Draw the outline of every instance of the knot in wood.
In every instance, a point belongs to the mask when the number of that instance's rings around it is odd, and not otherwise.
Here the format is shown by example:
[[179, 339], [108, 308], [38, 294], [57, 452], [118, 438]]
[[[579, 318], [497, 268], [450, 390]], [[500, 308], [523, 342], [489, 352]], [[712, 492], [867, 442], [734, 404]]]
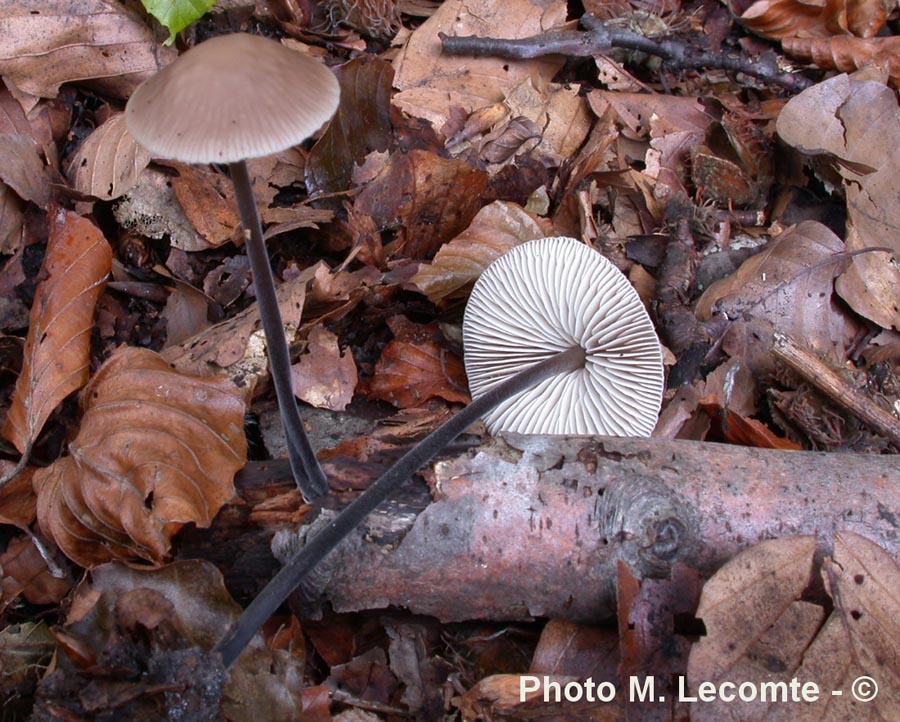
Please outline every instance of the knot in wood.
[[698, 551], [696, 518], [691, 508], [671, 489], [654, 478], [640, 476], [608, 486], [602, 498], [598, 517], [600, 535], [610, 543], [612, 555], [624, 561], [639, 578], [666, 576], [675, 562], [691, 564]]

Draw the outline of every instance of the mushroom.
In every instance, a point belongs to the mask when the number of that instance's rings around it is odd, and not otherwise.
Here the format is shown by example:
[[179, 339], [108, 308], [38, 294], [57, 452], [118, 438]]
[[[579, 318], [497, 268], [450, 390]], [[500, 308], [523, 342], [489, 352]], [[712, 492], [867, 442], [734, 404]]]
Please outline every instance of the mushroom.
[[639, 297], [623, 274], [599, 253], [572, 238], [552, 237], [520, 244], [490, 265], [477, 281], [467, 303], [463, 325], [466, 372], [474, 399], [523, 369], [576, 345], [585, 350], [584, 367], [547, 379], [499, 403], [484, 419], [490, 432], [627, 436], [649, 436], [657, 421], [664, 385], [661, 347], [651, 321]]
[[[591, 421], [604, 419], [610, 428], [650, 434], [661, 400], [663, 372], [661, 350], [651, 323], [634, 289], [614, 266], [597, 253], [571, 238], [548, 238], [521, 244], [487, 267], [473, 289], [464, 317], [464, 343], [476, 346], [465, 350], [468, 370], [471, 350], [476, 350], [478, 372], [485, 376], [470, 405], [418, 443], [300, 549], [264, 588], [215, 647], [226, 669], [232, 665], [253, 635], [325, 556], [404, 481], [475, 421], [484, 416], [494, 428], [507, 428], [507, 419], [525, 418], [531, 433], [570, 433], [564, 429], [585, 429], [574, 433], [591, 433]], [[513, 402], [525, 403], [524, 399], [538, 406], [539, 412], [516, 411]], [[573, 426], [559, 416], [556, 405], [565, 405], [564, 414], [577, 420]], [[480, 334], [483, 327], [496, 336], [491, 344]], [[615, 379], [623, 383], [625, 391], [609, 387]], [[607, 393], [613, 401], [607, 404], [597, 395]], [[496, 418], [491, 412], [495, 407], [503, 410]], [[539, 426], [538, 419], [549, 422], [549, 426]], [[545, 397], [532, 393], [541, 388]], [[514, 359], [504, 364], [503, 355]], [[578, 398], [579, 391], [591, 398]]]
[[335, 76], [321, 63], [270, 39], [239, 33], [213, 38], [197, 45], [136, 89], [126, 105], [125, 116], [130, 135], [156, 157], [191, 163], [228, 163], [244, 231], [281, 419], [285, 429], [292, 474], [307, 501], [327, 492], [328, 484], [307, 437], [298, 412], [291, 381], [290, 358], [259, 217], [245, 160], [279, 152], [305, 141], [332, 117], [338, 106], [340, 90]]

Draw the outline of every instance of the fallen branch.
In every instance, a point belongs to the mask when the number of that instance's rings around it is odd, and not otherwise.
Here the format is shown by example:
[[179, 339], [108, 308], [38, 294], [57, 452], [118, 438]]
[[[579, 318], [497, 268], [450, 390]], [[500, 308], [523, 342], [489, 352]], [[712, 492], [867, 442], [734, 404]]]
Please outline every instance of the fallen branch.
[[[617, 560], [624, 560], [639, 578], [666, 575], [674, 563], [688, 564], [707, 576], [742, 549], [767, 538], [793, 534], [815, 534], [819, 539], [818, 556], [828, 553], [835, 529], [853, 530], [884, 546], [895, 558], [900, 558], [900, 477], [895, 456], [775, 451], [697, 442], [601, 438], [513, 437], [508, 445], [498, 441], [470, 456], [436, 463], [430, 475], [435, 499], [426, 506], [387, 502], [316, 569], [318, 603], [326, 602], [340, 612], [398, 606], [447, 621], [467, 619], [524, 619], [535, 615], [597, 621], [613, 612]], [[280, 539], [281, 548], [294, 546], [288, 538]]]
[[657, 41], [626, 29], [607, 26], [588, 12], [580, 20], [586, 31], [556, 31], [518, 39], [489, 38], [474, 36], [450, 36], [439, 32], [444, 51], [452, 54], [487, 55], [516, 59], [527, 59], [553, 54], [582, 57], [604, 54], [615, 48], [638, 51], [661, 58], [668, 67], [678, 70], [697, 69], [719, 69], [742, 73], [798, 92], [812, 85], [811, 81], [800, 75], [780, 72], [773, 52], [754, 59], [731, 55], [721, 52], [701, 52], [680, 41], [671, 39]]

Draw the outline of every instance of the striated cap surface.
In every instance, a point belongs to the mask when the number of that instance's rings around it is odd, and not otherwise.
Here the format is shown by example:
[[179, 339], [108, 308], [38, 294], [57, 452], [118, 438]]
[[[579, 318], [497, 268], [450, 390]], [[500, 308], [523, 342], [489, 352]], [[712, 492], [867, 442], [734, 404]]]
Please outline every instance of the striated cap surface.
[[271, 39], [240, 33], [213, 38], [195, 46], [137, 88], [126, 105], [126, 124], [134, 139], [156, 157], [192, 163], [226, 163], [273, 154], [306, 140], [331, 118], [338, 106], [340, 90], [334, 74], [321, 63]]

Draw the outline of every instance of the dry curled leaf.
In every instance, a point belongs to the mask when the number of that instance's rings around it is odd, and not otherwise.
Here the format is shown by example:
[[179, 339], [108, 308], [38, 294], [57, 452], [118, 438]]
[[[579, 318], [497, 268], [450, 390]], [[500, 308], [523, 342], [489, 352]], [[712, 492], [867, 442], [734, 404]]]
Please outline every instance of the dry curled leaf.
[[104, 0], [19, 0], [5, 4], [0, 35], [0, 74], [23, 91], [35, 96], [55, 97], [61, 83], [93, 80], [95, 85], [117, 97], [127, 97], [138, 84], [174, 58], [175, 50], [161, 47], [154, 37], [154, 31], [138, 14], [121, 3]]
[[15, 393], [2, 433], [23, 454], [30, 448], [48, 417], [63, 398], [87, 383], [91, 332], [95, 307], [111, 265], [111, 249], [99, 229], [90, 222], [74, 213], [57, 208], [50, 213], [50, 235], [41, 276], [31, 311], [22, 370], [17, 381]]
[[134, 187], [140, 174], [151, 160], [150, 154], [132, 138], [125, 125], [123, 113], [119, 113], [106, 120], [88, 136], [68, 162], [67, 177], [77, 191], [104, 200], [111, 200], [117, 198]]
[[488, 265], [514, 246], [526, 241], [540, 238], [546, 235], [537, 218], [514, 203], [503, 201], [495, 201], [478, 212], [468, 227], [451, 241], [441, 247], [430, 264], [421, 264], [412, 281], [433, 303], [463, 295]]
[[172, 537], [185, 522], [207, 527], [223, 504], [233, 496], [233, 476], [246, 462], [246, 441], [243, 433], [244, 397], [226, 377], [192, 377], [174, 371], [157, 353], [144, 349], [122, 347], [102, 366], [81, 395], [83, 414], [79, 433], [69, 446], [69, 455], [35, 473], [34, 484], [38, 494], [38, 519], [42, 528], [73, 561], [88, 567], [116, 558], [139, 558], [158, 565], [166, 558]]
[[25, 534], [12, 539], [0, 556], [0, 613], [20, 595], [33, 604], [56, 604], [68, 593], [70, 587], [69, 579], [55, 577], [50, 573], [46, 561], [34, 543], [33, 539]]
[[870, 38], [877, 34], [886, 21], [891, 5], [883, 0], [837, 0], [805, 2], [801, 0], [758, 0], [739, 16], [740, 22], [755, 33], [765, 37], [774, 39], [797, 38], [801, 36], [805, 38], [852, 34], [860, 38]]
[[895, 88], [900, 87], [900, 36], [869, 38], [860, 38], [845, 36], [824, 38], [786, 38], [781, 42], [786, 53], [801, 60], [810, 61], [823, 70], [836, 70], [844, 72], [853, 72], [867, 66], [876, 66], [887, 72], [891, 83]]

